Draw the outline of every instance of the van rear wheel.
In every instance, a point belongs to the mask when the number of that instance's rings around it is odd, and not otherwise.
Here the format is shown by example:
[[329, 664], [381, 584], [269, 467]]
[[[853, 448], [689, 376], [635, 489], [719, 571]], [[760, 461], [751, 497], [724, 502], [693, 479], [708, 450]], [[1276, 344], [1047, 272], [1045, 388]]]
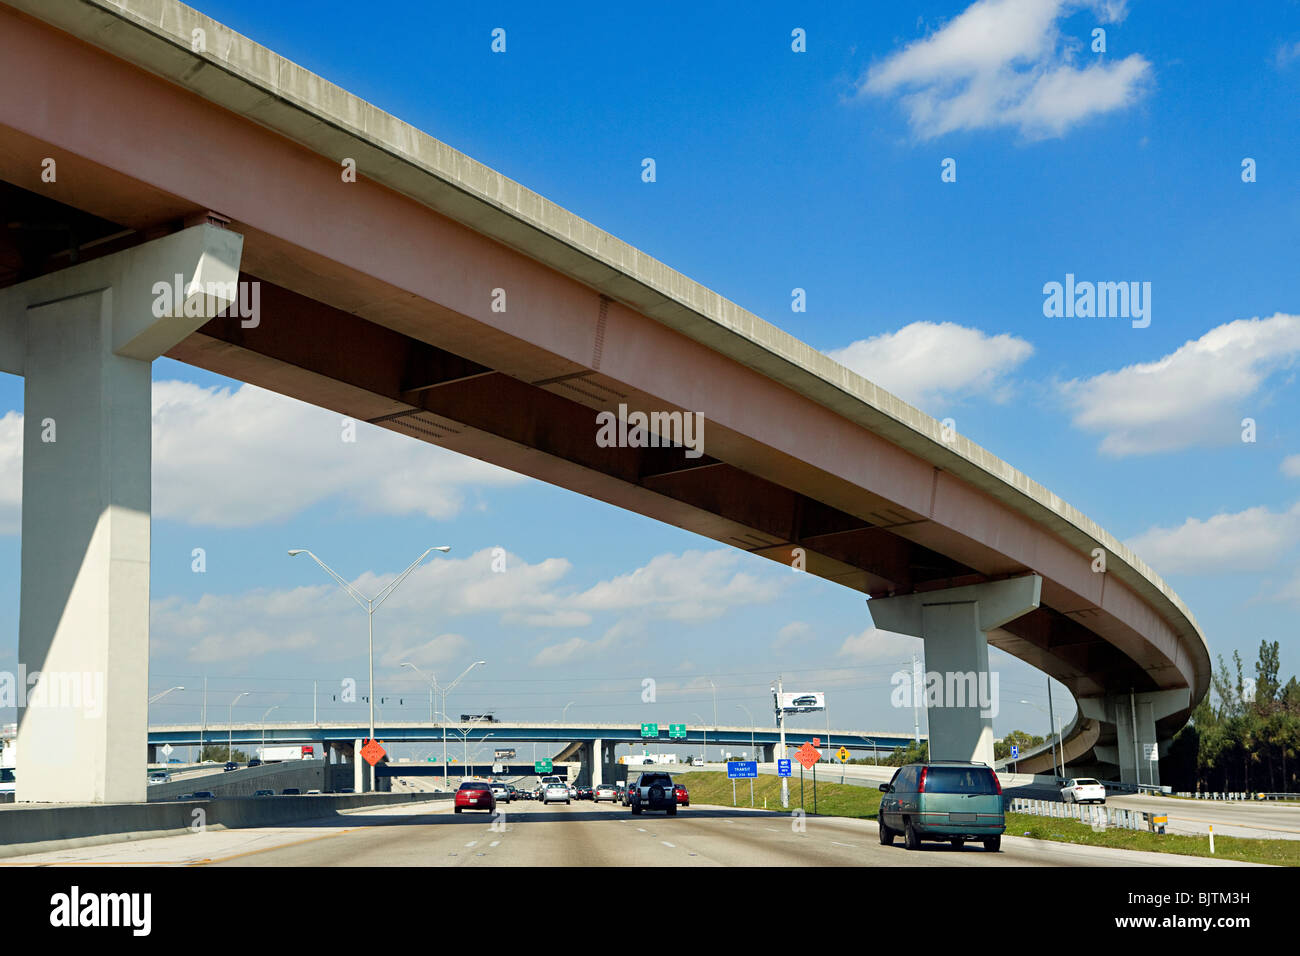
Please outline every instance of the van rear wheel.
[[983, 840], [983, 844], [986, 851], [993, 852], [998, 852], [1000, 849], [1000, 844], [1001, 838], [999, 834], [998, 836], [988, 837]]
[[921, 846], [921, 840], [919, 834], [914, 827], [911, 821], [907, 820], [905, 823], [904, 838], [905, 836], [905, 844], [908, 850], [919, 850]]
[[892, 846], [896, 835], [892, 829], [891, 829], [882, 822], [878, 823], [879, 835], [879, 841], [881, 845], [888, 846]]
[[964, 846], [965, 840], [959, 837], [950, 838], [950, 845], [955, 849], [962, 849]]

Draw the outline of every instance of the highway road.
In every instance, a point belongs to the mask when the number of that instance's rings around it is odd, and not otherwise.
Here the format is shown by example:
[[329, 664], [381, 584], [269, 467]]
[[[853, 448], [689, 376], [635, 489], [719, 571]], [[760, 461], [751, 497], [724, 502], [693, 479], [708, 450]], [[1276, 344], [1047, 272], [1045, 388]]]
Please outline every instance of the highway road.
[[454, 814], [449, 806], [427, 805], [376, 809], [290, 827], [214, 831], [9, 858], [0, 866], [123, 865], [292, 866], [816, 866], [1197, 866], [1232, 865], [1224, 861], [1050, 843], [1004, 836], [1001, 853], [990, 853], [975, 845], [956, 852], [946, 845], [928, 844], [919, 852], [879, 845], [876, 826], [871, 821], [808, 817], [799, 833], [790, 818], [772, 813], [703, 806], [682, 809], [676, 817], [650, 813], [635, 817], [625, 808], [588, 802], [544, 807], [527, 802], [505, 806], [504, 824], [494, 827], [492, 815], [479, 813]]

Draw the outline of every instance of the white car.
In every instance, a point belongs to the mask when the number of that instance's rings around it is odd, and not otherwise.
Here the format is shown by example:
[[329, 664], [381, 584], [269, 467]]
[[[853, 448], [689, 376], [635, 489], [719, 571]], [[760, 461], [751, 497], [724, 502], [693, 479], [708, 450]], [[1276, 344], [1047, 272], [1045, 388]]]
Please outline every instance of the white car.
[[567, 805], [570, 803], [571, 795], [568, 787], [561, 783], [550, 783], [545, 786], [542, 793], [542, 801], [545, 805], [554, 802], [563, 802]]
[[150, 772], [148, 779], [148, 785], [155, 785], [169, 783], [172, 779], [171, 774], [164, 771]]
[[1094, 803], [1105, 804], [1106, 798], [1106, 792], [1104, 786], [1094, 778], [1073, 778], [1066, 781], [1060, 792], [1064, 803]]
[[495, 782], [491, 784], [491, 790], [495, 799], [499, 802], [511, 803], [511, 795], [508, 787], [503, 783]]

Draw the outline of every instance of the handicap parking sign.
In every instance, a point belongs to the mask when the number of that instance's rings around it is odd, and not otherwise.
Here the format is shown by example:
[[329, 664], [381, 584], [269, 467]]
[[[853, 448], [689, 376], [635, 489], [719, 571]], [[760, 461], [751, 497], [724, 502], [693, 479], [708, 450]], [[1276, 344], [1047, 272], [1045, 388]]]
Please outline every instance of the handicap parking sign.
[[1018, 746], [1013, 744], [1010, 748], [1010, 754], [1012, 758], [1017, 758], [1019, 753]]

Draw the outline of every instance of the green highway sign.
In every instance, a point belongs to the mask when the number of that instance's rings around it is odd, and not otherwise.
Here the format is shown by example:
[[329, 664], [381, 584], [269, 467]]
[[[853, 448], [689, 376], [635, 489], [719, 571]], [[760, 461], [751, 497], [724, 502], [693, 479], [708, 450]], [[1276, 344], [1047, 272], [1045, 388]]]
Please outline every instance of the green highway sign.
[[669, 733], [669, 738], [679, 738], [683, 739], [687, 737], [686, 729], [686, 725], [684, 724], [670, 724]]
[[657, 738], [659, 735], [659, 728], [657, 723], [641, 723], [641, 736], [644, 738]]
[[553, 768], [553, 764], [551, 759], [547, 758], [536, 761], [534, 765], [535, 772], [541, 774], [548, 774], [552, 772]]

